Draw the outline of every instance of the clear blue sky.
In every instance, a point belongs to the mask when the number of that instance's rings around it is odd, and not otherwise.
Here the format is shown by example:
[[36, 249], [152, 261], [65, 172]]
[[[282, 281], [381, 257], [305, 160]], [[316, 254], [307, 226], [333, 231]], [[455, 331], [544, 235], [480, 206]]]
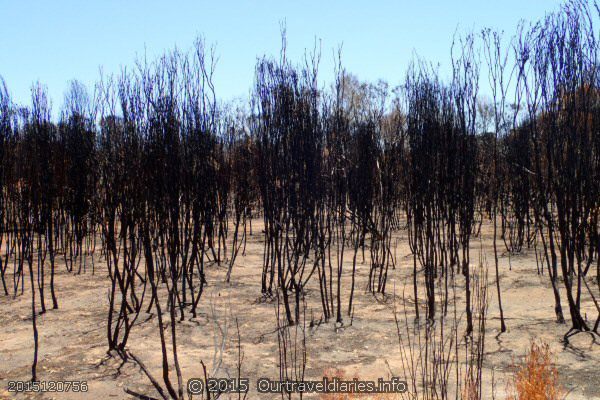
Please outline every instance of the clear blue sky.
[[222, 99], [247, 96], [253, 81], [254, 66], [258, 55], [278, 55], [280, 46], [280, 22], [285, 20], [288, 36], [288, 57], [299, 61], [307, 48], [312, 48], [315, 38], [321, 40], [322, 56], [321, 71], [324, 78], [331, 77], [333, 68], [333, 50], [343, 42], [343, 65], [361, 79], [373, 81], [381, 78], [394, 85], [401, 81], [414, 52], [423, 58], [447, 66], [450, 54], [450, 45], [455, 31], [464, 32], [490, 27], [512, 34], [520, 19], [537, 19], [558, 8], [559, 0], [450, 1], [446, 0], [346, 1], [327, 0], [167, 1], [108, 0], [98, 1], [52, 1], [0, 0], [0, 70], [15, 101], [28, 104], [31, 84], [37, 79], [48, 86], [55, 112], [62, 104], [63, 95], [69, 80], [76, 78], [91, 88], [98, 77], [100, 65], [106, 73], [118, 72], [121, 66], [132, 65], [136, 55], [142, 55], [145, 47], [150, 58], [176, 45], [182, 49], [188, 49], [197, 35], [203, 35], [208, 43], [215, 44], [219, 60], [215, 76], [217, 95]]

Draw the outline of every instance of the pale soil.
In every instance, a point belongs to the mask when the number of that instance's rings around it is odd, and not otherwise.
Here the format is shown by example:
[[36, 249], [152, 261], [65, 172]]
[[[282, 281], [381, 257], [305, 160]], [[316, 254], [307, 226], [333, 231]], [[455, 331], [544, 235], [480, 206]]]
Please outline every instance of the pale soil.
[[[489, 266], [489, 309], [487, 325], [484, 387], [486, 399], [492, 397], [492, 368], [494, 372], [496, 398], [504, 398], [504, 389], [513, 365], [523, 357], [532, 340], [547, 342], [554, 354], [561, 380], [568, 393], [568, 399], [600, 399], [600, 345], [593, 343], [590, 336], [581, 334], [573, 337], [569, 346], [560, 342], [569, 327], [555, 322], [552, 292], [547, 274], [538, 275], [533, 248], [511, 258], [503, 253], [500, 259], [502, 293], [508, 331], [497, 338], [499, 323], [494, 281], [492, 239], [487, 226], [482, 239], [473, 239], [472, 261], [477, 264], [481, 251]], [[241, 375], [250, 378], [250, 399], [271, 398], [254, 392], [256, 378], [262, 377], [279, 378], [275, 307], [273, 302], [260, 301], [260, 279], [263, 245], [259, 225], [255, 223], [253, 236], [249, 237], [245, 256], [238, 256], [230, 285], [224, 282], [225, 268], [210, 264], [207, 269], [208, 285], [199, 306], [200, 316], [194, 321], [187, 320], [177, 324], [179, 354], [184, 380], [194, 377], [202, 377], [201, 360], [212, 370], [215, 339], [219, 343], [224, 335], [215, 322], [227, 333], [221, 368], [214, 376], [236, 376], [237, 348], [235, 317], [239, 322], [244, 358]], [[80, 380], [89, 382], [89, 393], [18, 395], [15, 398], [98, 399], [114, 399], [131, 398], [123, 392], [125, 387], [153, 396], [158, 396], [137, 365], [131, 362], [121, 366], [117, 359], [106, 357], [106, 319], [109, 281], [104, 266], [96, 255], [96, 272], [77, 275], [66, 272], [63, 264], [58, 267], [56, 281], [59, 309], [50, 311], [38, 318], [40, 341], [38, 376], [40, 380]], [[393, 309], [393, 296], [376, 299], [365, 291], [369, 264], [359, 264], [355, 297], [356, 309], [352, 324], [347, 316], [344, 327], [337, 329], [333, 322], [307, 329], [308, 362], [305, 379], [321, 379], [324, 371], [330, 368], [344, 369], [347, 375], [368, 379], [387, 378], [393, 374], [404, 379]], [[6, 390], [8, 380], [28, 380], [33, 351], [29, 282], [27, 277], [25, 295], [16, 298], [0, 296], [0, 398], [13, 398]], [[148, 366], [156, 378], [161, 381], [161, 354], [156, 319], [144, 313], [140, 317], [128, 342], [130, 350]], [[388, 292], [397, 294], [397, 306], [402, 315], [402, 292], [412, 306], [412, 260], [404, 231], [399, 231], [396, 251], [399, 267], [389, 273]], [[307, 288], [307, 320], [320, 318], [321, 310], [318, 286]], [[587, 298], [584, 306], [591, 324], [597, 314]], [[349, 277], [345, 275], [342, 308], [347, 309]], [[344, 258], [351, 267], [351, 254], [348, 250]], [[565, 298], [563, 308], [568, 319], [568, 311]], [[458, 278], [459, 287], [465, 284], [462, 278]], [[175, 373], [170, 375], [176, 383]]]

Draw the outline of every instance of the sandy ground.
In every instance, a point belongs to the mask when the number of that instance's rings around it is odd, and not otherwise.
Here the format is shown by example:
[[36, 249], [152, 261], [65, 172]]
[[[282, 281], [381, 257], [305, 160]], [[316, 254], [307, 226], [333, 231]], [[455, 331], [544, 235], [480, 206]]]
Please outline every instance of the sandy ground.
[[[50, 311], [38, 318], [40, 341], [38, 376], [41, 381], [60, 380], [87, 381], [89, 393], [12, 394], [7, 391], [8, 381], [29, 380], [33, 349], [29, 295], [0, 297], [0, 398], [113, 399], [132, 398], [125, 393], [126, 388], [156, 397], [156, 393], [135, 362], [122, 365], [116, 358], [106, 358], [106, 317], [108, 305], [108, 279], [104, 265], [96, 259], [96, 272], [77, 275], [67, 272], [62, 264], [58, 267], [56, 281], [59, 309]], [[534, 250], [525, 250], [515, 257], [502, 254], [500, 261], [502, 292], [508, 332], [498, 336], [499, 322], [493, 275], [493, 252], [489, 227], [484, 227], [483, 237], [474, 239], [471, 260], [478, 260], [481, 253], [490, 266], [490, 293], [484, 368], [484, 396], [502, 398], [507, 379], [534, 339], [550, 344], [568, 399], [600, 399], [600, 347], [587, 335], [576, 335], [567, 346], [560, 341], [569, 326], [555, 323], [552, 293], [547, 275], [538, 275]], [[208, 284], [200, 304], [200, 314], [196, 320], [186, 320], [177, 324], [179, 353], [184, 380], [202, 376], [201, 359], [215, 377], [236, 376], [238, 354], [235, 318], [239, 323], [243, 353], [242, 376], [250, 379], [249, 399], [281, 398], [255, 393], [257, 377], [279, 378], [275, 303], [260, 300], [260, 278], [262, 258], [262, 236], [256, 221], [254, 235], [249, 237], [245, 255], [238, 256], [230, 285], [224, 282], [225, 268], [210, 264], [207, 269]], [[348, 316], [342, 328], [331, 322], [306, 328], [307, 366], [305, 379], [321, 379], [324, 371], [331, 368], [343, 369], [348, 376], [359, 376], [365, 379], [389, 378], [392, 374], [404, 378], [394, 315], [394, 296], [376, 299], [365, 291], [369, 264], [359, 264], [355, 298], [356, 310], [351, 325]], [[143, 361], [160, 381], [161, 353], [156, 318], [144, 313], [140, 317], [128, 342], [130, 350]], [[404, 231], [399, 231], [396, 252], [398, 267], [390, 272], [388, 292], [396, 292], [398, 305], [403, 290], [409, 297], [412, 262]], [[321, 315], [319, 292], [316, 287], [309, 287], [306, 299], [308, 320], [318, 320]], [[349, 277], [344, 275], [343, 308], [347, 307]], [[223, 357], [215, 356], [215, 343], [224, 343]], [[585, 305], [588, 317], [593, 320], [596, 314], [588, 301]], [[349, 266], [351, 259], [349, 251], [346, 257]], [[567, 317], [566, 298], [563, 305]], [[220, 358], [220, 368], [214, 372]]]

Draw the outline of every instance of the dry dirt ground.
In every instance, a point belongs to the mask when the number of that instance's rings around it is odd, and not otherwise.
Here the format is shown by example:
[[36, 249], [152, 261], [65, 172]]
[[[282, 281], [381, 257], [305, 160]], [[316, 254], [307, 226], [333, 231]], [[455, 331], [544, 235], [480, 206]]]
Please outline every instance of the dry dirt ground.
[[[40, 341], [38, 376], [41, 381], [68, 380], [88, 381], [89, 393], [12, 394], [7, 391], [8, 381], [29, 380], [33, 348], [29, 295], [0, 297], [0, 398], [113, 399], [131, 398], [124, 392], [126, 388], [156, 397], [156, 393], [135, 362], [122, 365], [116, 358], [106, 358], [106, 322], [108, 299], [108, 281], [105, 266], [96, 259], [96, 272], [77, 275], [66, 272], [63, 264], [58, 267], [56, 281], [59, 309], [50, 311], [38, 318]], [[520, 255], [501, 254], [500, 261], [502, 292], [508, 331], [498, 337], [499, 321], [494, 281], [492, 241], [489, 227], [484, 227], [482, 237], [473, 239], [472, 260], [486, 259], [490, 267], [489, 300], [484, 369], [484, 397], [492, 398], [493, 386], [498, 398], [504, 398], [503, 392], [514, 365], [522, 359], [532, 340], [544, 341], [550, 345], [568, 399], [600, 399], [600, 345], [594, 343], [589, 335], [576, 335], [567, 346], [560, 341], [569, 326], [555, 323], [552, 293], [547, 274], [538, 276], [534, 251], [525, 249]], [[207, 269], [208, 284], [200, 304], [200, 314], [196, 320], [186, 320], [177, 324], [179, 354], [184, 380], [202, 376], [201, 359], [212, 372], [221, 359], [220, 368], [212, 375], [220, 377], [236, 376], [237, 350], [236, 317], [239, 325], [243, 353], [242, 376], [249, 378], [251, 390], [247, 399], [280, 398], [255, 393], [255, 382], [258, 377], [279, 378], [275, 304], [260, 298], [260, 277], [262, 261], [262, 233], [255, 222], [254, 235], [249, 237], [245, 255], [237, 258], [230, 285], [224, 282], [225, 266], [209, 265]], [[387, 378], [393, 375], [404, 378], [394, 314], [394, 290], [397, 305], [404, 294], [410, 304], [412, 260], [404, 231], [399, 231], [395, 250], [399, 266], [390, 272], [387, 298], [376, 298], [365, 291], [369, 264], [359, 264], [355, 298], [356, 310], [352, 321], [347, 317], [343, 328], [331, 322], [306, 328], [307, 361], [306, 379], [321, 379], [324, 371], [331, 368], [343, 369], [347, 375], [368, 379]], [[161, 375], [161, 352], [156, 320], [152, 315], [142, 314], [128, 342], [131, 351], [142, 360], [159, 380]], [[321, 314], [319, 293], [316, 287], [310, 287], [306, 296], [307, 320], [318, 320]], [[349, 277], [344, 275], [343, 308], [347, 306]], [[588, 301], [585, 305], [590, 320], [597, 315]], [[215, 349], [224, 343], [222, 356], [215, 356]], [[351, 263], [351, 255], [346, 255], [347, 263]]]

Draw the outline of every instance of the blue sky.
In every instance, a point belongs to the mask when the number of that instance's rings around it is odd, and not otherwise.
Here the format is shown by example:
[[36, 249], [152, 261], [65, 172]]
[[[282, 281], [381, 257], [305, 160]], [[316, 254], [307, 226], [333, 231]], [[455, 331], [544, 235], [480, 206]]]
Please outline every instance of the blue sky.
[[48, 1], [0, 0], [0, 75], [4, 77], [14, 100], [20, 103], [28, 103], [31, 84], [37, 80], [47, 85], [55, 110], [60, 107], [68, 81], [76, 78], [91, 88], [99, 75], [99, 66], [106, 73], [117, 73], [122, 66], [132, 65], [137, 55], [146, 54], [152, 57], [176, 46], [185, 50], [191, 46], [196, 36], [203, 35], [208, 44], [214, 44], [219, 58], [215, 75], [215, 82], [218, 98], [225, 99], [247, 96], [253, 81], [254, 67], [258, 56], [280, 54], [280, 22], [285, 21], [288, 37], [288, 58], [300, 61], [306, 49], [312, 49], [315, 39], [320, 40], [322, 53], [321, 75], [326, 82], [333, 74], [333, 50], [343, 43], [342, 59], [345, 68], [362, 79], [372, 81], [382, 78], [394, 86], [402, 81], [408, 64], [415, 53], [425, 60], [439, 62], [443, 74], [450, 60], [450, 46], [454, 32], [478, 31], [484, 27], [492, 27], [512, 35], [520, 19], [535, 20], [558, 7], [560, 0], [445, 1], [441, 0], [354, 1], [314, 0], [194, 1], [115, 1]]

